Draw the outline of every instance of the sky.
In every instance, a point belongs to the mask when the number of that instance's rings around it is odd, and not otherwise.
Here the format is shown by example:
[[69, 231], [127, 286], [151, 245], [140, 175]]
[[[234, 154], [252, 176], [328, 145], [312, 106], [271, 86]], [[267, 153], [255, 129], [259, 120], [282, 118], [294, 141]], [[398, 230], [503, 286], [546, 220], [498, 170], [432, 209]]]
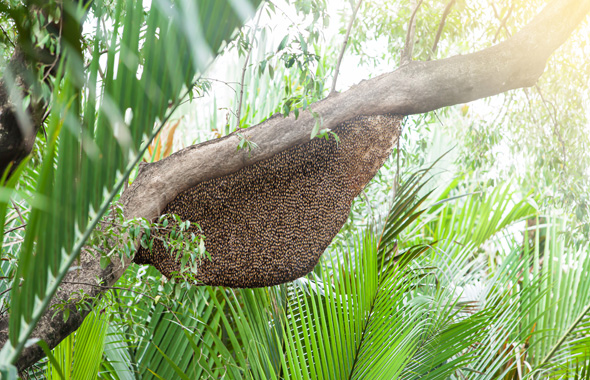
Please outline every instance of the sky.
[[[181, 106], [172, 119], [181, 119], [181, 124], [175, 136], [175, 150], [196, 143], [211, 139], [217, 136], [211, 129], [210, 125], [215, 124], [220, 131], [228, 121], [230, 125], [235, 126], [234, 116], [244, 59], [234, 51], [225, 52], [214, 61], [203, 77], [211, 80], [211, 92]], [[283, 0], [272, 1], [278, 10], [271, 17], [264, 11], [260, 18], [259, 29], [266, 28], [268, 32], [264, 37], [260, 36], [260, 44], [253, 49], [245, 83], [246, 88], [253, 86], [249, 71], [269, 54], [275, 52], [282, 38], [288, 33], [294, 34], [298, 31], [294, 24], [304, 24], [303, 16], [297, 14], [293, 6], [288, 4]], [[380, 61], [375, 65], [361, 64], [361, 58], [348, 51], [344, 55], [336, 88], [339, 91], [344, 91], [360, 81], [394, 70], [390, 61]], [[330, 0], [327, 5], [330, 16], [330, 25], [322, 30], [323, 41], [318, 45], [331, 47], [333, 55], [339, 50], [344, 38], [340, 31], [348, 21], [352, 10], [348, 1]], [[496, 114], [503, 105], [503, 97], [494, 97], [486, 101], [477, 101], [469, 103], [469, 118], [474, 119], [484, 119]], [[267, 106], [273, 94], [259, 93], [268, 87], [261, 86], [253, 92], [245, 91], [251, 96], [250, 100], [261, 99], [251, 102], [253, 108]], [[376, 56], [386, 53], [387, 45], [386, 41], [375, 39], [362, 46], [366, 54]], [[512, 157], [507, 147], [498, 147], [495, 153], [503, 162], [522, 158]], [[410, 144], [420, 138], [419, 133], [408, 131], [405, 141]], [[582, 46], [579, 53], [590, 60], [590, 43]], [[85, 32], [92, 32], [96, 22], [91, 18], [84, 24]], [[590, 94], [585, 99], [585, 108], [590, 120]], [[246, 29], [252, 29], [255, 24], [256, 16], [246, 24]], [[106, 64], [106, 54], [101, 57], [102, 65]], [[150, 1], [144, 1], [144, 7], [149, 7]], [[445, 136], [437, 136], [438, 141]], [[587, 129], [590, 135], [590, 125]]]

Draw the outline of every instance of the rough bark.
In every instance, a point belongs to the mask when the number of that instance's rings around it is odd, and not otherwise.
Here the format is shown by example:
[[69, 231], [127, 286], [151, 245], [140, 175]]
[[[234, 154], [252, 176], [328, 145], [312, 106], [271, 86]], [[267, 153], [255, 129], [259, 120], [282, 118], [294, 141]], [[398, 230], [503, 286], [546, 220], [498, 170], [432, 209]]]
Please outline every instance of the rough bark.
[[[41, 88], [42, 82], [38, 79], [40, 70], [43, 75], [43, 84], [52, 87], [52, 79], [56, 74], [56, 69], [62, 56], [62, 50], [53, 51], [47, 46], [39, 47], [29, 42], [31, 38], [22, 38], [17, 45], [5, 72], [4, 78], [0, 79], [0, 175], [10, 166], [12, 171], [20, 162], [30, 154], [33, 148], [37, 133], [42, 124], [49, 105], [48, 100], [43, 98]], [[47, 23], [44, 27], [45, 32], [57, 40], [56, 44], [60, 45], [64, 39], [70, 48], [79, 47], [82, 30], [78, 21], [63, 6], [61, 0], [50, 4], [43, 2], [36, 3], [28, 7], [23, 17], [29, 21], [37, 18], [41, 13], [47, 20], [49, 11], [48, 7], [59, 7], [61, 11], [61, 18]], [[26, 96], [30, 96], [30, 104], [26, 111], [20, 110], [22, 101]], [[77, 54], [81, 56], [81, 51], [77, 50]]]
[[[82, 323], [89, 311], [77, 311], [75, 303], [81, 301], [79, 294], [85, 294], [85, 300], [90, 303], [104, 291], [100, 287], [88, 285], [79, 285], [79, 283], [92, 284], [113, 284], [120, 278], [128, 264], [124, 265], [117, 263], [109, 265], [106, 269], [101, 269], [99, 263], [100, 255], [89, 250], [84, 250], [81, 255], [80, 260], [72, 267], [52, 300], [48, 309], [40, 319], [31, 337], [42, 339], [52, 348], [77, 329]], [[24, 370], [45, 356], [40, 346], [33, 344], [24, 349], [16, 365], [19, 371]], [[8, 338], [8, 317], [0, 319], [0, 345], [4, 346]], [[64, 322], [62, 310], [54, 307], [59, 304], [65, 305], [69, 311], [69, 318]], [[68, 284], [72, 282], [78, 284]]]
[[[547, 59], [569, 36], [590, 10], [590, 0], [571, 0], [567, 1], [553, 1], [521, 31], [509, 40], [476, 53], [427, 62], [412, 62], [394, 71], [360, 83], [343, 93], [331, 95], [325, 99], [312, 105], [312, 109], [321, 115], [324, 127], [333, 129], [337, 125], [358, 115], [387, 114], [418, 114], [495, 95], [513, 89], [532, 86], [543, 73]], [[200, 182], [232, 173], [243, 167], [268, 158], [284, 150], [307, 141], [316, 122], [310, 112], [302, 112], [297, 120], [292, 113], [288, 118], [275, 117], [241, 132], [251, 141], [255, 142], [259, 148], [251, 152], [235, 151], [239, 138], [233, 134], [201, 144], [188, 147], [159, 162], [143, 165], [137, 179], [122, 198], [128, 216], [156, 217], [176, 195]]]
[[[322, 116], [324, 127], [331, 128], [358, 115], [395, 114], [416, 114], [471, 101], [518, 88], [532, 86], [543, 72], [548, 58], [569, 36], [590, 10], [590, 0], [554, 0], [522, 30], [509, 40], [476, 53], [428, 62], [412, 62], [391, 73], [363, 82], [340, 94], [335, 94], [313, 105], [312, 109]], [[303, 112], [296, 120], [293, 115], [286, 118], [276, 117], [241, 132], [260, 147], [250, 153], [236, 150], [238, 138], [233, 135], [187, 148], [155, 164], [143, 165], [135, 182], [122, 196], [126, 217], [155, 218], [180, 193], [203, 181], [227, 175], [254, 163], [271, 157], [289, 148], [307, 141], [316, 121], [309, 112]], [[80, 325], [83, 316], [74, 314], [65, 324], [60, 315], [51, 320], [52, 311], [48, 311], [32, 336], [45, 340], [52, 348]], [[128, 264], [101, 270], [85, 250], [81, 262], [89, 264], [72, 271], [68, 276], [80, 276], [87, 281], [101, 277], [106, 285], [114, 284]], [[43, 356], [37, 345], [25, 348], [17, 364], [20, 369], [28, 367]], [[61, 291], [65, 296], [81, 289], [79, 285], [63, 284]], [[0, 347], [6, 343], [6, 334], [0, 332]], [[7, 322], [0, 319], [0, 330], [5, 330]], [[98, 292], [88, 291], [92, 296]]]
[[23, 53], [17, 49], [7, 66], [12, 78], [0, 79], [0, 177], [8, 167], [14, 168], [27, 156], [31, 153], [37, 132], [42, 123], [43, 115], [47, 107], [45, 103], [32, 96], [32, 101], [26, 112], [19, 112], [20, 103], [27, 94], [31, 94], [30, 84], [25, 78], [30, 71]]

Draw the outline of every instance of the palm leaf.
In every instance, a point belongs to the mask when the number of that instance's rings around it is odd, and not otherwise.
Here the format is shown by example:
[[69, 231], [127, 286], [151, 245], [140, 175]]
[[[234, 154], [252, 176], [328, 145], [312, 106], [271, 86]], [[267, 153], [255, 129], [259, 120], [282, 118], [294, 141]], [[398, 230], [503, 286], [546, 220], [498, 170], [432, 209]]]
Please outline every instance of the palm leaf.
[[59, 344], [53, 351], [53, 355], [48, 355], [50, 359], [54, 356], [55, 360], [50, 360], [47, 366], [46, 375], [47, 379], [69, 379], [92, 380], [97, 377], [105, 343], [105, 338], [108, 327], [108, 321], [104, 315], [98, 314], [93, 312], [88, 315], [79, 329]]
[[104, 352], [105, 358], [101, 363], [101, 372], [107, 372], [117, 380], [135, 380], [134, 372], [134, 368], [131, 367], [132, 361], [127, 346], [130, 343], [124, 334], [115, 329], [114, 324], [109, 324], [107, 333], [105, 337], [105, 347]]
[[[143, 155], [148, 143], [141, 143], [146, 134], [153, 136], [152, 129], [157, 124], [156, 133], [171, 115], [169, 104], [178, 105], [183, 89], [191, 89], [197, 69], [202, 72], [221, 44], [245, 18], [259, 1], [202, 1], [196, 6], [191, 3], [173, 3], [164, 0], [153, 2], [145, 16], [142, 2], [120, 2], [116, 2], [115, 17], [110, 41], [105, 41], [106, 31], [101, 29], [102, 5], [93, 2], [97, 33], [89, 75], [85, 76], [79, 46], [64, 46], [64, 58], [58, 68], [58, 81], [54, 87], [52, 110], [49, 120], [49, 140], [36, 189], [37, 194], [48, 199], [46, 210], [33, 206], [15, 278], [23, 279], [22, 286], [12, 287], [9, 336], [10, 344], [5, 345], [0, 355], [5, 361], [14, 362], [69, 268], [79, 254], [86, 240], [120, 189], [130, 172]], [[107, 43], [109, 47], [104, 80], [98, 81], [99, 38]], [[83, 15], [82, 9], [70, 4], [64, 7], [72, 19], [81, 22]], [[80, 35], [72, 35], [65, 38], [79, 44]], [[141, 40], [144, 57], [137, 56]], [[141, 30], [144, 22], [148, 25], [145, 33]], [[219, 29], [220, 20], [224, 20], [224, 27]]]
[[540, 332], [533, 337], [531, 352], [536, 364], [540, 367], [560, 366], [575, 359], [581, 361], [587, 360], [590, 356], [590, 351], [587, 350], [590, 333], [590, 284], [584, 275], [590, 268], [590, 254], [588, 246], [574, 246], [567, 244], [561, 234], [565, 226], [565, 220], [561, 219], [548, 218], [545, 229], [537, 225], [535, 234], [536, 242], [534, 249], [535, 262], [538, 263], [541, 255], [539, 241], [542, 230], [546, 231], [544, 249], [541, 266], [534, 266], [533, 271], [546, 278], [543, 286], [546, 295], [531, 311], [532, 316], [538, 321], [538, 327]]

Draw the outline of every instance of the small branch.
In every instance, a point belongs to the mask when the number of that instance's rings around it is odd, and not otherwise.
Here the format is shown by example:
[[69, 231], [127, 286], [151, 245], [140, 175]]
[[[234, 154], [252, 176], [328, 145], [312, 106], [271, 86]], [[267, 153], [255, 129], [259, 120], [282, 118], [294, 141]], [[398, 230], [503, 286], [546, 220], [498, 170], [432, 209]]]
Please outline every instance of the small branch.
[[500, 17], [493, 1], [491, 1], [490, 4], [493, 10], [494, 14], [497, 19], [500, 19]]
[[527, 99], [529, 107], [529, 114], [533, 121], [533, 124], [537, 126], [539, 130], [539, 128], [538, 126], [540, 125], [538, 121], [536, 119], [533, 105], [529, 95], [528, 88], [523, 88], [523, 91]]
[[415, 17], [419, 8], [421, 5], [423, 0], [420, 0], [416, 5], [416, 0], [412, 0], [411, 4], [414, 8], [409, 22], [404, 49], [401, 56], [400, 62], [400, 66], [406, 65], [411, 62], [412, 58], [413, 49], [415, 40]]
[[15, 211], [17, 212], [19, 220], [20, 220], [22, 224], [4, 231], [4, 235], [9, 233], [22, 228], [25, 228], [27, 224], [26, 223], [24, 218], [20, 210], [20, 208], [18, 204], [13, 200], [11, 200], [11, 202]]
[[359, 0], [356, 6], [354, 9], [349, 22], [341, 50], [336, 64], [334, 77], [330, 94], [335, 92], [336, 83], [338, 78], [339, 71], [344, 53], [346, 49], [350, 34], [357, 13], [363, 0]]
[[[42, 82], [46, 82], [57, 64], [60, 60], [60, 55], [56, 53], [55, 58], [49, 67], [45, 69], [45, 74], [42, 80]], [[62, 37], [62, 35], [63, 21], [59, 22], [58, 39], [58, 41], [61, 41]], [[61, 11], [62, 16], [64, 11], [63, 6], [60, 7]]]
[[304, 30], [298, 25], [299, 23], [293, 20], [290, 15], [274, 2], [270, 0], [266, 0], [266, 3], [269, 3], [277, 9], [282, 13], [284, 17], [290, 21], [290, 25], [289, 28], [294, 28], [298, 33], [303, 34]]
[[496, 116], [489, 125], [504, 125], [503, 122], [506, 116], [507, 108], [508, 110], [507, 104], [510, 104], [513, 99], [513, 95], [511, 93], [510, 95], [504, 96], [504, 100], [502, 106], [500, 107], [498, 112]]
[[248, 64], [253, 47], [256, 33], [260, 19], [261, 15], [262, 15], [263, 7], [261, 7], [254, 27], [252, 33], [250, 44], [246, 58], [244, 64], [242, 71], [240, 85], [240, 93], [239, 100], [237, 108], [237, 112], [236, 130], [240, 127], [241, 112], [243, 99], [244, 87], [245, 75]]
[[[512, 3], [505, 17], [501, 20], [501, 24], [496, 33], [494, 37], [493, 43], [495, 43], [502, 29], [505, 29], [509, 37], [510, 37], [510, 33], [506, 25], [507, 21], [510, 16], [512, 12], [514, 7], [514, 3]], [[494, 6], [494, 11], [497, 15], [495, 8]]]
[[213, 81], [218, 82], [224, 84], [235, 93], [236, 91], [236, 89], [235, 88], [231, 86], [231, 84], [235, 84], [237, 85], [241, 84], [239, 82], [225, 81], [217, 79], [212, 78], [202, 77], [201, 79], [205, 81]]
[[21, 212], [18, 204], [13, 200], [11, 200], [12, 203], [14, 208], [18, 215], [20, 220], [21, 220], [22, 224], [26, 224], [26, 223], [23, 216]]
[[7, 234], [14, 231], [19, 229], [27, 227], [26, 226], [26, 224], [22, 224], [22, 225], [17, 226], [4, 231], [4, 234]]
[[[563, 162], [563, 171], [565, 168], [567, 161], [566, 149], [565, 142], [560, 132], [560, 126], [557, 120], [557, 110], [554, 104], [546, 100], [538, 84], [535, 84], [535, 88], [544, 104], [552, 120], [554, 125], [553, 132], [558, 139], [560, 144]], [[553, 108], [553, 113], [549, 108], [549, 104]]]
[[1, 29], [6, 38], [10, 43], [13, 47], [14, 48], [16, 48], [16, 46], [15, 44], [9, 36], [5, 29], [0, 24], [0, 31]]
[[[400, 131], [400, 136], [397, 140], [396, 164], [396, 172], [394, 177], [393, 192], [392, 200], [394, 200], [399, 186], [400, 166], [400, 154], [401, 156], [400, 147], [401, 133]], [[403, 124], [402, 122], [402, 130], [403, 128], [404, 122]]]
[[[105, 75], [103, 71], [100, 66], [99, 64], [98, 67], [98, 72], [102, 80], [104, 81], [105, 77]], [[92, 48], [88, 45], [87, 47], [87, 51], [89, 52], [91, 57], [93, 56], [94, 52]], [[97, 53], [100, 55], [101, 55], [108, 52], [108, 49], [107, 49]], [[89, 64], [84, 68], [88, 69], [90, 66], [90, 64]]]
[[456, 0], [450, 0], [447, 4], [444, 10], [435, 38], [435, 40], [432, 47], [430, 53], [429, 51], [427, 60], [430, 60], [431, 56], [435, 54], [437, 49], [437, 46], [441, 36], [446, 20], [451, 10], [451, 9], [456, 2]]
[[[372, 219], [375, 220], [375, 214], [374, 209], [370, 200], [368, 197], [367, 192], [365, 187], [361, 193], [361, 194], [365, 200], [365, 201], [367, 204], [371, 214]], [[399, 142], [399, 139], [398, 140]]]
[[10, 287], [4, 290], [5, 291], [0, 292], [0, 297], [4, 295], [6, 293], [12, 290], [12, 287]]

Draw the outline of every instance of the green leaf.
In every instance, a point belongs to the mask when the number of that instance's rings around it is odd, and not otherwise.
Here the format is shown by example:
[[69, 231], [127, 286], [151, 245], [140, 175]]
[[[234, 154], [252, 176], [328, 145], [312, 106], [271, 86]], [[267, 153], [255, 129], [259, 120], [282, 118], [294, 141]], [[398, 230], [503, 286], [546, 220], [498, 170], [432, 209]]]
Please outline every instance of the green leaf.
[[[279, 45], [277, 49], [277, 52], [279, 52], [285, 48], [288, 42], [289, 36], [290, 35], [285, 35], [287, 36], [284, 36]], [[271, 76], [272, 78], [272, 75]]]

